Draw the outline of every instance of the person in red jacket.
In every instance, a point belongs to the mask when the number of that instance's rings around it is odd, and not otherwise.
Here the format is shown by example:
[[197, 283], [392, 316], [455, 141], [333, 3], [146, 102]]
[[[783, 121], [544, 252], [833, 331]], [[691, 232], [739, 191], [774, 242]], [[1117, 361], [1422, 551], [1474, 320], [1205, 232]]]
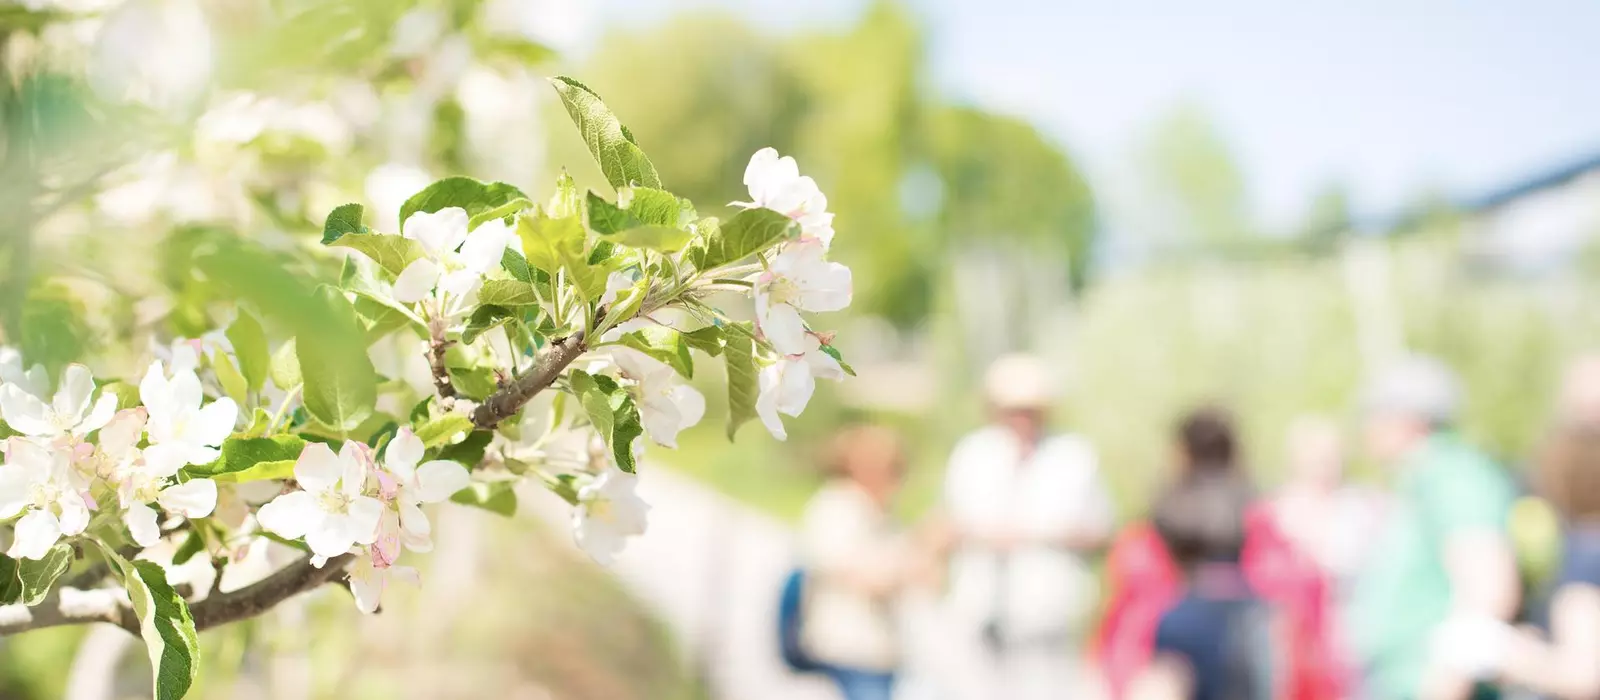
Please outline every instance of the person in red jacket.
[[[1282, 618], [1281, 632], [1286, 643], [1285, 677], [1278, 686], [1287, 700], [1337, 700], [1345, 695], [1346, 673], [1332, 645], [1332, 603], [1326, 577], [1309, 557], [1295, 550], [1277, 526], [1268, 506], [1260, 501], [1249, 508], [1244, 517], [1244, 543], [1239, 565], [1253, 594], [1273, 605]], [[1113, 542], [1106, 564], [1109, 593], [1105, 614], [1094, 640], [1098, 663], [1112, 699], [1126, 698], [1131, 685], [1152, 662], [1157, 630], [1165, 613], [1184, 595], [1185, 579], [1156, 529], [1150, 523], [1137, 523], [1125, 529]], [[1233, 474], [1245, 479], [1237, 463], [1232, 423], [1225, 412], [1211, 408], [1194, 411], [1179, 427], [1180, 482], [1193, 475]]]

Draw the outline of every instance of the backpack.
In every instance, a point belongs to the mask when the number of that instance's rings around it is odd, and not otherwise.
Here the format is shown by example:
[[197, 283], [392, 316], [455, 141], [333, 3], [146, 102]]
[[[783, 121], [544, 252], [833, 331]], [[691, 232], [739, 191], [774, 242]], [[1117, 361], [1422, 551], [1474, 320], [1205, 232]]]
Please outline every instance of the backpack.
[[790, 670], [797, 673], [811, 673], [823, 670], [824, 666], [804, 650], [802, 643], [802, 631], [805, 573], [803, 569], [796, 568], [789, 573], [783, 583], [779, 600], [778, 617], [778, 640], [781, 657]]

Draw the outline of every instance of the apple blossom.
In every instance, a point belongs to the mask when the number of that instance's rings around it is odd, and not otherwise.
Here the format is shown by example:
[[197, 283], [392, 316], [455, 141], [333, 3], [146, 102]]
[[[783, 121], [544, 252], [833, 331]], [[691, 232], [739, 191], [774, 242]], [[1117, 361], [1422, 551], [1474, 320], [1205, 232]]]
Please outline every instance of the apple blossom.
[[170, 380], [165, 375], [161, 361], [157, 360], [150, 365], [139, 386], [140, 397], [148, 413], [148, 434], [151, 445], [170, 445], [186, 464], [203, 464], [216, 460], [221, 453], [217, 447], [230, 435], [238, 417], [238, 406], [232, 399], [224, 397], [202, 407], [204, 398], [199, 377], [192, 371], [174, 371]]
[[[60, 385], [48, 403], [21, 384], [8, 383], [0, 387], [0, 413], [11, 428], [26, 435], [39, 438], [68, 437], [76, 441], [105, 425], [116, 409], [117, 397], [105, 392], [92, 405], [90, 400], [95, 388], [92, 375], [87, 367], [74, 363], [65, 370]], [[34, 383], [38, 375], [34, 375], [25, 382]]]
[[13, 541], [6, 555], [15, 558], [41, 559], [63, 535], [70, 536], [82, 533], [89, 523], [89, 506], [84, 497], [71, 483], [68, 455], [65, 451], [55, 450], [26, 439], [14, 437], [6, 441], [6, 461], [0, 468], [0, 519], [7, 519], [25, 513], [14, 526]]
[[49, 377], [44, 367], [38, 363], [25, 370], [21, 353], [11, 347], [0, 348], [0, 383], [14, 385], [24, 392], [42, 399], [48, 394]]
[[578, 492], [578, 502], [573, 515], [574, 540], [595, 562], [609, 566], [624, 546], [626, 538], [643, 534], [646, 529], [649, 506], [635, 493], [637, 477], [610, 465], [603, 472], [593, 477]]
[[762, 369], [758, 378], [758, 396], [755, 409], [763, 424], [776, 439], [785, 440], [787, 435], [780, 414], [798, 417], [805, 408], [814, 392], [816, 378], [842, 380], [846, 375], [836, 358], [821, 350], [821, 342], [815, 335], [807, 333], [804, 338], [809, 347], [804, 353], [782, 356], [774, 363]]
[[414, 303], [430, 297], [436, 289], [461, 310], [470, 310], [472, 298], [485, 275], [499, 267], [505, 250], [516, 240], [516, 234], [503, 221], [498, 219], [485, 222], [469, 233], [467, 212], [459, 207], [450, 207], [434, 212], [415, 212], [403, 223], [403, 236], [419, 242], [423, 256], [412, 262], [399, 274], [394, 283], [395, 300], [405, 303]]
[[676, 447], [676, 436], [682, 430], [698, 423], [704, 415], [705, 407], [704, 397], [695, 389], [682, 381], [671, 367], [635, 349], [627, 347], [616, 347], [611, 350], [611, 356], [621, 371], [623, 377], [634, 382], [630, 387], [638, 407], [641, 425], [652, 440], [666, 447]]
[[380, 498], [394, 504], [398, 513], [399, 537], [406, 547], [414, 551], [425, 552], [432, 549], [430, 524], [419, 504], [443, 502], [468, 485], [470, 478], [465, 468], [454, 461], [434, 460], [419, 464], [424, 454], [424, 444], [409, 428], [399, 431], [386, 447], [383, 462], [383, 469], [379, 474]]
[[827, 261], [823, 258], [824, 248], [815, 244], [802, 244], [789, 247], [773, 259], [768, 268], [756, 278], [753, 290], [757, 325], [776, 350], [783, 354], [797, 354], [806, 352], [806, 324], [799, 313], [837, 311], [849, 306], [852, 296], [852, 272], [842, 264]]
[[780, 157], [776, 149], [765, 147], [754, 153], [745, 171], [744, 180], [752, 201], [731, 203], [735, 206], [768, 208], [783, 214], [801, 225], [803, 241], [816, 241], [826, 250], [835, 234], [832, 225], [834, 215], [826, 211], [827, 200], [811, 177], [800, 175], [796, 161], [790, 156]]
[[372, 544], [376, 538], [380, 519], [384, 510], [382, 502], [363, 493], [367, 471], [364, 446], [352, 441], [345, 443], [337, 455], [324, 443], [311, 443], [304, 448], [294, 467], [295, 478], [302, 489], [281, 495], [261, 507], [256, 518], [264, 529], [287, 539], [304, 538], [315, 556], [318, 567], [327, 559], [347, 553], [355, 544]]
[[383, 594], [392, 580], [398, 580], [414, 586], [421, 584], [417, 569], [405, 566], [394, 566], [391, 561], [385, 561], [375, 547], [361, 553], [348, 569], [348, 578], [351, 591], [359, 611], [369, 614], [377, 611]]
[[160, 537], [156, 511], [148, 504], [157, 503], [162, 509], [191, 518], [206, 517], [213, 512], [218, 499], [216, 483], [209, 479], [199, 478], [177, 483], [174, 478], [185, 464], [184, 447], [168, 443], [152, 446], [142, 451], [142, 460], [124, 465], [119, 474], [118, 491], [121, 506], [125, 509], [123, 520], [135, 542], [144, 548], [154, 545]]

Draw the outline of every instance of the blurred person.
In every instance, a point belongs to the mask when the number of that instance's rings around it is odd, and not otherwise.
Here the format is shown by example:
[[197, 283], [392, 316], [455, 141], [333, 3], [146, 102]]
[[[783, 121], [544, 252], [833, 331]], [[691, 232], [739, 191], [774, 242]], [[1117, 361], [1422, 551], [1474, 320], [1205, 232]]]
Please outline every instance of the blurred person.
[[1345, 480], [1346, 455], [1343, 437], [1337, 423], [1322, 417], [1304, 416], [1291, 423], [1286, 438], [1287, 481], [1272, 498], [1271, 511], [1282, 534], [1327, 573], [1337, 593], [1347, 587], [1364, 561], [1382, 514], [1382, 500], [1379, 494], [1348, 484]]
[[1494, 697], [1494, 690], [1477, 683], [1437, 650], [1453, 628], [1489, 625], [1510, 618], [1518, 605], [1519, 585], [1514, 556], [1506, 533], [1507, 517], [1515, 495], [1511, 478], [1490, 459], [1466, 443], [1453, 429], [1462, 400], [1456, 375], [1436, 359], [1414, 355], [1378, 374], [1367, 388], [1364, 400], [1366, 445], [1376, 459], [1397, 472], [1395, 516], [1385, 522], [1370, 564], [1357, 582], [1350, 601], [1348, 619], [1351, 640], [1366, 672], [1366, 693], [1378, 698], [1440, 698]]
[[917, 573], [915, 556], [891, 519], [889, 506], [902, 481], [904, 468], [903, 446], [895, 433], [883, 428], [862, 426], [846, 429], [834, 438], [825, 461], [829, 474], [828, 482], [810, 499], [801, 522], [802, 565], [806, 578], [799, 639], [804, 652], [814, 660], [819, 671], [832, 678], [846, 700], [890, 700], [902, 650], [895, 604], [901, 591]]
[[1453, 666], [1460, 675], [1492, 679], [1539, 696], [1569, 700], [1600, 699], [1600, 427], [1578, 423], [1563, 426], [1544, 444], [1535, 467], [1541, 488], [1563, 519], [1562, 556], [1557, 574], [1539, 602], [1538, 629], [1520, 629], [1491, 618], [1460, 618], [1445, 622], [1435, 651], [1443, 663]]
[[[1228, 599], [1258, 599], [1273, 604], [1282, 616], [1285, 659], [1277, 696], [1299, 700], [1330, 700], [1343, 697], [1347, 674], [1331, 640], [1328, 583], [1320, 567], [1279, 531], [1271, 504], [1249, 499], [1249, 481], [1241, 469], [1237, 452], [1238, 439], [1230, 414], [1218, 408], [1203, 408], [1190, 413], [1178, 424], [1175, 449], [1178, 468], [1172, 483], [1158, 500], [1154, 521], [1130, 525], [1116, 538], [1106, 564], [1110, 593], [1096, 639], [1097, 658], [1112, 698], [1151, 697], [1150, 668], [1160, 667], [1165, 681], [1154, 686], [1190, 692], [1219, 678], [1217, 664], [1232, 658], [1209, 657], [1200, 661], [1212, 664], [1203, 680], [1191, 671], [1186, 684], [1174, 685], [1168, 658], [1159, 657], [1158, 649], [1191, 648], [1222, 628], [1208, 631], [1218, 612], [1236, 612]], [[1212, 504], [1209, 509], [1231, 511], [1206, 524], [1230, 524], [1236, 517], [1241, 539], [1236, 563], [1223, 561], [1221, 566], [1200, 566], [1173, 532], [1174, 498], [1183, 504], [1196, 489], [1202, 502], [1228, 501], [1226, 508]], [[1168, 615], [1181, 609], [1176, 620]]]
[[1156, 501], [1152, 519], [1156, 532], [1170, 554], [1182, 580], [1183, 594], [1159, 617], [1153, 646], [1156, 669], [1175, 659], [1186, 673], [1172, 696], [1192, 700], [1269, 700], [1276, 697], [1277, 678], [1270, 606], [1259, 597], [1245, 575], [1242, 562], [1246, 538], [1246, 517], [1254, 498], [1254, 488], [1243, 474], [1231, 469], [1190, 469], [1179, 482]]
[[955, 538], [945, 608], [961, 667], [945, 686], [972, 700], [1050, 700], [1076, 696], [1084, 680], [1078, 670], [1079, 624], [1095, 604], [1098, 586], [1083, 557], [1105, 545], [1113, 524], [1113, 507], [1102, 481], [1095, 452], [1086, 440], [1074, 435], [1048, 433], [1046, 424], [1053, 397], [1050, 372], [1040, 359], [1023, 354], [1001, 357], [988, 370], [984, 382], [991, 423], [962, 438], [951, 453], [944, 491], [945, 508]]

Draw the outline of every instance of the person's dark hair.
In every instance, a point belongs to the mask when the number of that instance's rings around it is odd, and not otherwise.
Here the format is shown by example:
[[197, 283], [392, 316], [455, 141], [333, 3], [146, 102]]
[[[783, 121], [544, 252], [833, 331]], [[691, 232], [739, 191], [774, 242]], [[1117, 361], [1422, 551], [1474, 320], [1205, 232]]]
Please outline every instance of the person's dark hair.
[[1244, 525], [1245, 512], [1256, 496], [1248, 478], [1235, 472], [1214, 472], [1190, 474], [1161, 496], [1154, 507], [1153, 518], [1155, 529], [1180, 567], [1187, 569], [1202, 563], [1230, 563], [1239, 561], [1245, 538]]
[[1582, 425], [1572, 425], [1561, 429], [1552, 436], [1539, 455], [1537, 477], [1539, 492], [1567, 519], [1600, 519], [1600, 428]]
[[1207, 406], [1191, 412], [1178, 425], [1179, 445], [1187, 462], [1186, 466], [1192, 470], [1201, 471], [1230, 470], [1237, 460], [1236, 435], [1232, 415], [1221, 407]]

